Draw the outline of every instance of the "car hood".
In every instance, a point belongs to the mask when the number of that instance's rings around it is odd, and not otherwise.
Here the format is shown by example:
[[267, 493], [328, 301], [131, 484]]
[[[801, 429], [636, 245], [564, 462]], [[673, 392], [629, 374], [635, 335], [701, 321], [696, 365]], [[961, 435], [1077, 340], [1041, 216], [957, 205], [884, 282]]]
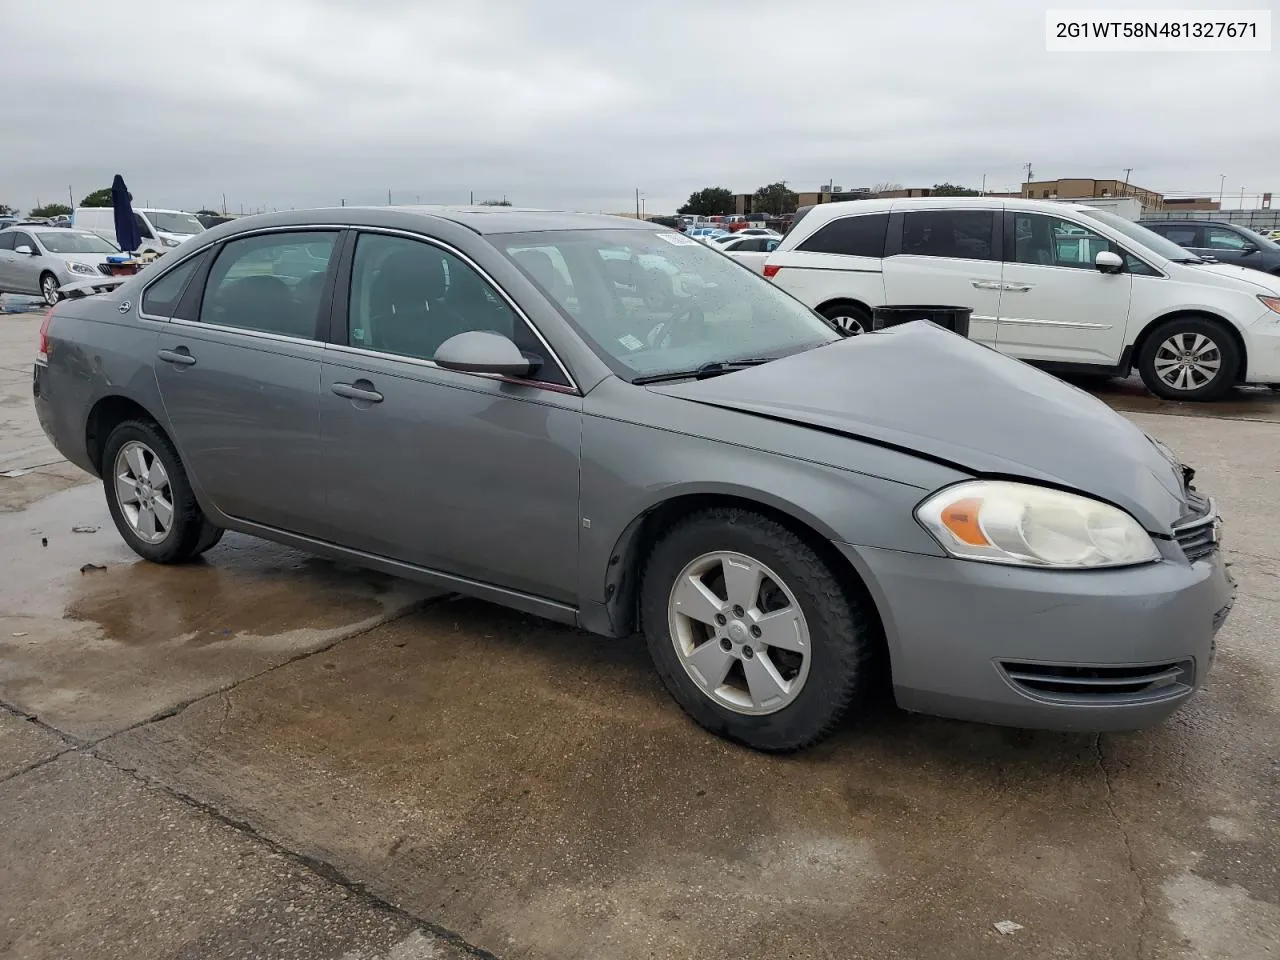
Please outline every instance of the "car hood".
[[1141, 430], [1090, 395], [1043, 372], [930, 324], [918, 322], [841, 341], [755, 367], [707, 379], [649, 386], [651, 390], [685, 400], [781, 420], [903, 450], [977, 475], [1018, 478], [1076, 490], [1125, 508], [1151, 532], [1164, 535], [1187, 512], [1181, 472]]
[[1216, 286], [1239, 290], [1242, 284], [1249, 288], [1250, 292], [1272, 296], [1280, 295], [1280, 278], [1273, 277], [1257, 269], [1222, 263], [1204, 263], [1202, 264], [1177, 264], [1184, 269], [1195, 272], [1196, 279], [1209, 282]]

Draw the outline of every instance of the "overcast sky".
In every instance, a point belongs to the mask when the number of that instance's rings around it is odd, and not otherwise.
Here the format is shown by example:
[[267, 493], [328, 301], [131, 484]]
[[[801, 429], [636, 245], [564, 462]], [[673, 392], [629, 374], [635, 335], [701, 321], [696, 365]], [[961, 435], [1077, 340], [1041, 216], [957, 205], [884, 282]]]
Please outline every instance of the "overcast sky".
[[[193, 209], [226, 203], [230, 210], [387, 202], [461, 202], [506, 196], [520, 205], [615, 211], [633, 209], [635, 188], [645, 193], [646, 213], [670, 212], [695, 189], [718, 184], [740, 193], [779, 179], [802, 191], [830, 181], [852, 188], [887, 181], [922, 187], [941, 181], [1015, 189], [1029, 160], [1037, 177], [1123, 177], [1158, 191], [1217, 194], [1224, 173], [1228, 198], [1280, 189], [1280, 54], [1047, 53], [1044, 6], [1022, 0], [901, 0], [872, 4], [830, 0], [133, 0], [110, 13], [102, 0], [0, 0], [6, 85], [0, 100], [0, 201], [22, 207], [84, 195], [122, 172], [137, 203]], [[1195, 8], [1274, 7], [1275, 0], [1198, 1]]]

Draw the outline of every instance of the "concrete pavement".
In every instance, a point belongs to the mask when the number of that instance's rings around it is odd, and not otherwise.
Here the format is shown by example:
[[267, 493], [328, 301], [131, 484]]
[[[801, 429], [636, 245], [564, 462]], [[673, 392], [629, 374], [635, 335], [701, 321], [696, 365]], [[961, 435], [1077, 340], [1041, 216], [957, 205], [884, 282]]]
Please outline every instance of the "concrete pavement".
[[[1133, 413], [1134, 419], [1200, 468], [1200, 484], [1220, 500], [1240, 591], [1210, 687], [1170, 722], [1142, 733], [1089, 737], [1026, 732], [917, 717], [875, 704], [820, 747], [793, 757], [768, 757], [733, 748], [692, 726], [662, 692], [639, 643], [602, 640], [474, 601], [435, 597], [401, 583], [230, 535], [199, 564], [175, 570], [136, 563], [114, 534], [98, 487], [69, 474], [0, 477], [0, 642], [0, 957], [266, 957], [403, 958], [490, 955], [506, 958], [795, 957], [1280, 958], [1280, 597], [1279, 446], [1269, 397], [1246, 398], [1247, 420]], [[0, 318], [0, 451], [29, 443], [29, 408], [5, 398], [22, 395], [37, 319]], [[1132, 406], [1121, 384], [1111, 402]]]

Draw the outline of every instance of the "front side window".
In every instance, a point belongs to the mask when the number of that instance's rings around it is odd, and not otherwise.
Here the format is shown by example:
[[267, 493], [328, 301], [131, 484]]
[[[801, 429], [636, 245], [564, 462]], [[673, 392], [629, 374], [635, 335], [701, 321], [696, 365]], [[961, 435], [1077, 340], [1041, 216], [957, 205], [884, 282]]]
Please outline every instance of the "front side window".
[[1208, 249], [1221, 250], [1231, 252], [1240, 252], [1251, 242], [1236, 232], [1220, 227], [1205, 227], [1206, 239], [1205, 245]]
[[30, 248], [34, 253], [39, 251], [30, 235], [22, 232], [15, 232], [13, 236], [13, 248], [15, 249], [24, 245]]
[[1123, 255], [1123, 251], [1117, 249], [1104, 237], [1075, 223], [1047, 215], [1018, 212], [1014, 214], [1014, 255], [1010, 258], [1012, 262], [1035, 265], [1087, 269], [1094, 269], [1097, 255], [1105, 250]]
[[255, 236], [231, 241], [225, 244], [211, 268], [199, 316], [201, 322], [308, 339], [315, 337], [319, 308], [329, 265], [338, 234], [334, 232], [293, 232]]
[[147, 222], [140, 213], [135, 212], [134, 215], [135, 224], [138, 230], [140, 239], [155, 239], [153, 232]]
[[353, 260], [348, 313], [348, 345], [414, 359], [431, 360], [444, 341], [464, 332], [483, 331], [495, 332], [512, 339], [523, 352], [541, 357], [544, 363], [531, 379], [566, 385], [568, 381], [530, 329], [506, 301], [473, 267], [451, 252], [433, 244], [398, 236], [367, 234], [359, 236]]
[[889, 217], [887, 213], [842, 217], [826, 224], [796, 248], [803, 251], [875, 258], [883, 258], [888, 221]]
[[986, 210], [928, 210], [906, 212], [903, 219], [902, 253], [908, 255], [961, 259], [994, 260], [995, 212]]
[[693, 371], [706, 364], [746, 359], [771, 359], [840, 340], [840, 335], [808, 308], [769, 282], [699, 241], [673, 233], [629, 230], [571, 230], [495, 236], [492, 241], [557, 307], [612, 369], [627, 380]]

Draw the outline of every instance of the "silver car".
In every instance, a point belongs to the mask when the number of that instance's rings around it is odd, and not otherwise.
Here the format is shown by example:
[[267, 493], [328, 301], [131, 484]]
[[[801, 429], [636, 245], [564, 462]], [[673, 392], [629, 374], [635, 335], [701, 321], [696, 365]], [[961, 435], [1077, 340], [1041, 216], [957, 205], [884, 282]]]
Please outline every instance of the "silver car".
[[[1234, 591], [1218, 549], [1218, 513], [1174, 455], [1100, 402], [1044, 373], [929, 324], [914, 323], [846, 340], [829, 323], [745, 267], [681, 233], [628, 219], [504, 209], [386, 207], [281, 213], [238, 220], [191, 241], [110, 293], [60, 302], [43, 328], [33, 387], [41, 425], [68, 459], [100, 476], [118, 532], [142, 558], [176, 564], [210, 549], [227, 528], [511, 606], [612, 638], [642, 633], [662, 682], [693, 719], [718, 734], [769, 752], [796, 749], [819, 740], [883, 681], [905, 709], [1024, 726], [1093, 730], [1136, 727], [1163, 719], [1204, 683]], [[649, 298], [633, 279], [658, 261], [689, 282], [672, 298]]]
[[64, 228], [18, 226], [0, 230], [0, 293], [39, 295], [51, 306], [59, 301], [59, 288], [63, 285], [109, 274], [106, 256], [120, 253], [116, 246], [92, 233]]

